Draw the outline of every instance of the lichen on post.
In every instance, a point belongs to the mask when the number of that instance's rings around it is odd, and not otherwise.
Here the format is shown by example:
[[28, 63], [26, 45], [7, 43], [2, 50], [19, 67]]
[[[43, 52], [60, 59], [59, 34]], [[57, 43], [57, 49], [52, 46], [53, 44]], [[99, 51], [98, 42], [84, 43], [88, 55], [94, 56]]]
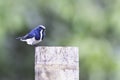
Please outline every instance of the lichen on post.
[[43, 47], [44, 46], [40, 47], [41, 46], [35, 48], [35, 80], [79, 80], [79, 61], [78, 48], [76, 47], [45, 47], [47, 46]]

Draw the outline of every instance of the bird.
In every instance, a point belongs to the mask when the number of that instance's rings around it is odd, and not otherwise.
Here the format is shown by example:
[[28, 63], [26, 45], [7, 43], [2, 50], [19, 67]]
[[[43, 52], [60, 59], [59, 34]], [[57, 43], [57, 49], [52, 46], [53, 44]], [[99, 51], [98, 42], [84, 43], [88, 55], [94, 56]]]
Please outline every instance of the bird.
[[28, 33], [24, 36], [15, 38], [18, 39], [21, 41], [25, 42], [29, 45], [33, 45], [34, 46], [38, 45], [38, 43], [42, 41], [44, 39], [45, 35], [46, 27], [42, 25], [39, 25], [33, 29]]

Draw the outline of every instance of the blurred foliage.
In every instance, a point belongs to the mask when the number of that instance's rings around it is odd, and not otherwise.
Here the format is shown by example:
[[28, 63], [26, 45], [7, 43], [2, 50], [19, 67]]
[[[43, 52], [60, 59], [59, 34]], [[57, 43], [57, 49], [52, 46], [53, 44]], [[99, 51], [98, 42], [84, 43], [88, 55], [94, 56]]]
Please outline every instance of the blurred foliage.
[[55, 46], [78, 46], [79, 48], [80, 56], [80, 80], [120, 80], [120, 64], [119, 60], [120, 56], [119, 57], [120, 49], [120, 36], [119, 38], [120, 32], [120, 0], [58, 0], [5, 0], [0, 0], [0, 38], [1, 36], [0, 43], [0, 80], [33, 80], [34, 78], [34, 48], [14, 39], [17, 37], [23, 35], [28, 32], [33, 28], [38, 25], [41, 24], [45, 25], [47, 28], [46, 34], [46, 38], [44, 40], [40, 45]]

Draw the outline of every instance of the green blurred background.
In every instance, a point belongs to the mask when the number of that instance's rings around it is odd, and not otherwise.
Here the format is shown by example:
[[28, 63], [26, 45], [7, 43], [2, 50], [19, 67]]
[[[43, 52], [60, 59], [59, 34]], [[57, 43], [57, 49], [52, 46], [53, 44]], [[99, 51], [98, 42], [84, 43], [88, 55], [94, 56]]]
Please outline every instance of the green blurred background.
[[28, 45], [15, 39], [17, 37], [25, 34], [31, 30], [31, 29], [40, 24], [42, 24], [47, 27], [46, 33], [46, 37], [43, 42], [40, 43], [40, 45], [49, 46], [78, 46], [79, 48], [80, 56], [80, 80], [120, 80], [120, 0], [0, 0], [0, 80], [34, 80], [34, 47]]

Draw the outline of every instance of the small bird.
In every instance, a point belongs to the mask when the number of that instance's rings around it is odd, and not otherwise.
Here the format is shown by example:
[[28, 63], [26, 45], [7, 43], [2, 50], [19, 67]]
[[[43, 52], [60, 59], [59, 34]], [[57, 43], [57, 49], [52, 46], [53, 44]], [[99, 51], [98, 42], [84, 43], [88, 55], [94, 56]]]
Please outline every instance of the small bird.
[[27, 42], [27, 44], [35, 46], [36, 45], [44, 39], [45, 35], [45, 30], [46, 30], [45, 26], [41, 25], [38, 25], [37, 27], [32, 30], [27, 34], [24, 36], [16, 38], [17, 39], [21, 40], [19, 41], [23, 41]]

